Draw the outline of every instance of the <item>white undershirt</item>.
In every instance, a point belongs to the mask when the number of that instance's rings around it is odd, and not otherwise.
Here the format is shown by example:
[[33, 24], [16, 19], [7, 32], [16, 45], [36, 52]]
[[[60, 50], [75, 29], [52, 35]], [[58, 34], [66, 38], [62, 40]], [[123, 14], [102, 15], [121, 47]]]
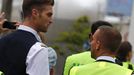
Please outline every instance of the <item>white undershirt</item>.
[[97, 60], [107, 60], [115, 63], [115, 59], [113, 57], [107, 56], [101, 56], [96, 59]]

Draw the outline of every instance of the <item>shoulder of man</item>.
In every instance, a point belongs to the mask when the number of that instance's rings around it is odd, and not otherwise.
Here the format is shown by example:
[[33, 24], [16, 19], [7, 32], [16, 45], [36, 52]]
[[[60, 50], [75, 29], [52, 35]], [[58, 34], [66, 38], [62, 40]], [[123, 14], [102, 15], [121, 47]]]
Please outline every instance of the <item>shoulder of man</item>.
[[67, 57], [67, 58], [71, 58], [75, 57], [78, 58], [82, 56], [90, 56], [91, 52], [90, 54], [90, 51], [85, 51], [87, 52], [76, 53], [78, 54], [73, 54]]
[[[132, 74], [133, 72], [133, 71], [123, 67], [116, 64], [104, 62], [96, 62], [94, 63], [88, 64], [80, 66], [76, 66], [71, 69], [70, 74], [71, 75], [85, 75], [83, 74], [88, 75], [89, 74], [89, 70], [91, 71], [90, 73], [93, 72], [94, 73], [98, 73], [103, 70], [104, 70], [107, 72], [104, 74], [108, 73], [112, 73], [108, 75], [112, 75], [114, 74], [121, 75], [134, 75]], [[118, 72], [114, 72], [113, 74], [113, 71], [117, 71], [118, 69]], [[90, 70], [95, 69], [93, 71]], [[104, 73], [100, 74], [100, 75], [104, 75], [102, 74]], [[99, 68], [96, 68], [97, 67]], [[107, 70], [109, 71], [106, 71]]]
[[42, 43], [41, 42], [40, 46], [43, 47], [47, 48], [48, 46]]

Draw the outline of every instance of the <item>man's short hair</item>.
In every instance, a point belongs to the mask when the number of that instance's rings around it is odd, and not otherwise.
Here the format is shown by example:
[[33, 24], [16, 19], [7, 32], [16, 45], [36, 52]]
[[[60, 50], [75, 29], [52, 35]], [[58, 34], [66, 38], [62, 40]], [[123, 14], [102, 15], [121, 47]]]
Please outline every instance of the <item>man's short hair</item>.
[[113, 26], [109, 23], [108, 22], [99, 20], [99, 21], [94, 22], [91, 27], [91, 30], [92, 36], [98, 28], [98, 27], [103, 26], [108, 26], [112, 27]]
[[120, 32], [114, 28], [107, 26], [102, 26], [98, 28], [100, 31], [100, 33], [97, 37], [97, 38], [101, 43], [101, 44], [104, 48], [109, 50], [113, 52], [116, 52], [120, 45], [122, 38]]
[[40, 8], [44, 5], [52, 5], [53, 6], [54, 4], [54, 0], [23, 0], [22, 11], [23, 9], [23, 17], [25, 18], [27, 16], [31, 15], [32, 8], [42, 9]]

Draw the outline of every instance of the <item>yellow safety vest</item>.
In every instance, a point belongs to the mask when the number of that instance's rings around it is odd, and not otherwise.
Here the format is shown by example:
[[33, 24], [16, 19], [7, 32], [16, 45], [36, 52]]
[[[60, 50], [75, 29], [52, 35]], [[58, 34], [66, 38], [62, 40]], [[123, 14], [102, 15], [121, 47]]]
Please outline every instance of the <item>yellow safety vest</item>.
[[102, 61], [98, 61], [100, 62], [96, 62], [81, 66], [73, 67], [70, 72], [70, 75], [131, 75], [133, 71], [118, 65], [113, 63]]
[[0, 71], [0, 75], [4, 75], [4, 73]]
[[87, 52], [77, 53], [79, 54], [74, 54], [68, 57], [67, 57], [64, 68], [64, 74], [62, 75], [69, 75], [70, 70], [72, 67], [86, 64], [94, 62], [95, 60], [91, 58], [91, 52], [89, 51], [85, 51]]
[[134, 70], [134, 65], [132, 63], [128, 62], [123, 62], [122, 66], [129, 69]]

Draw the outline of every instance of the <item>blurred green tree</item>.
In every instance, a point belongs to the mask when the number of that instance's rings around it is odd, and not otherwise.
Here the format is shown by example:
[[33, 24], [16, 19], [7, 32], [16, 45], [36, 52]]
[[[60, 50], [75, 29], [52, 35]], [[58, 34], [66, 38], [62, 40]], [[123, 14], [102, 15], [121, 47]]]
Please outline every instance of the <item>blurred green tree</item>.
[[86, 16], [82, 16], [79, 18], [74, 22], [70, 31], [61, 32], [59, 37], [55, 39], [57, 40], [55, 40], [57, 44], [58, 43], [64, 44], [64, 47], [60, 45], [53, 45], [53, 48], [55, 48], [55, 50], [58, 50], [58, 53], [61, 53], [59, 54], [64, 55], [64, 51], [67, 50], [69, 50], [73, 53], [82, 52], [83, 50], [82, 51], [83, 47], [83, 43], [88, 40], [88, 35], [90, 31], [90, 27], [89, 18]]

